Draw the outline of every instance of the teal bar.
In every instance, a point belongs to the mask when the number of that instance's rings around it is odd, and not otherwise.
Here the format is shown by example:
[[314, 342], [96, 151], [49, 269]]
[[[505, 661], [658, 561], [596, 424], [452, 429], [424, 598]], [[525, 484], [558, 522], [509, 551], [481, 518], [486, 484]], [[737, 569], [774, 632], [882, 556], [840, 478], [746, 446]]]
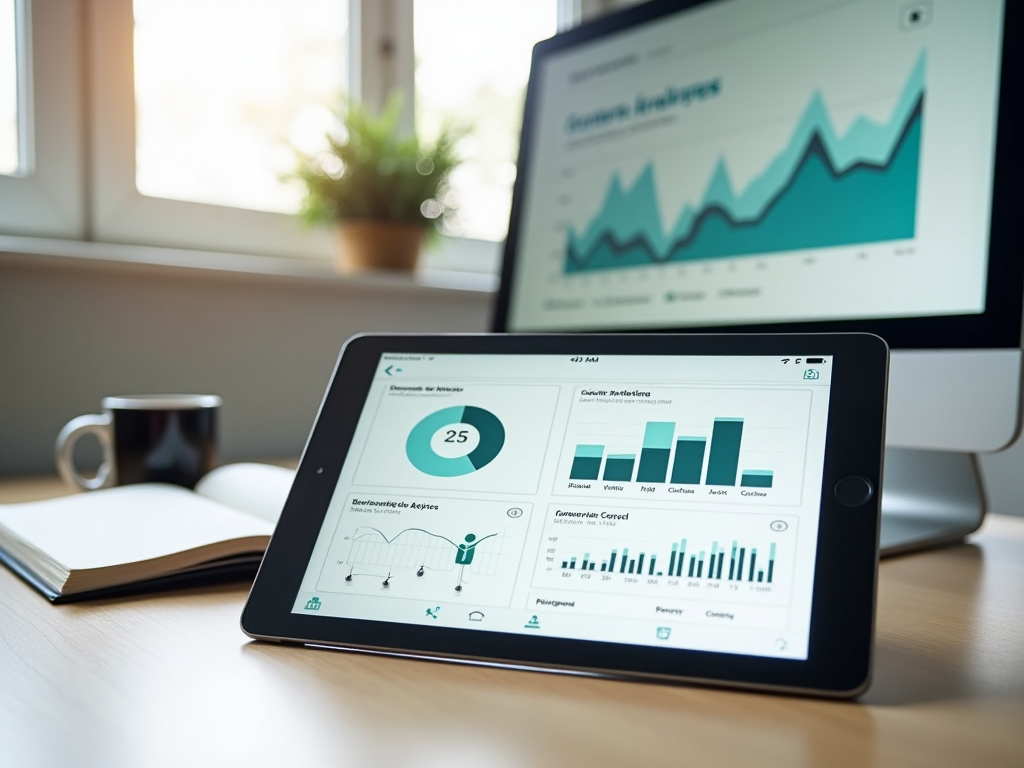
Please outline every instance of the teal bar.
[[675, 428], [675, 423], [671, 422], [647, 422], [644, 435], [643, 446], [644, 449], [671, 449], [672, 445], [672, 440]]
[[670, 453], [675, 426], [675, 422], [646, 422], [645, 434], [636, 478], [636, 482], [647, 483], [666, 483]]
[[570, 480], [598, 480], [600, 467], [604, 449], [603, 445], [588, 445], [584, 444], [576, 446], [573, 462], [570, 471]]
[[676, 484], [700, 484], [707, 439], [703, 437], [691, 437], [683, 436], [676, 439], [676, 452], [672, 467], [670, 482]]
[[743, 426], [743, 419], [735, 418], [715, 418], [705, 483], [709, 485], [724, 486], [732, 486], [736, 485], [736, 479]]
[[628, 482], [632, 480], [635, 460], [635, 454], [610, 454], [606, 460], [603, 479], [609, 481], [621, 481]]
[[771, 488], [773, 481], [773, 472], [770, 470], [743, 470], [741, 477], [741, 486], [746, 487], [752, 487]]

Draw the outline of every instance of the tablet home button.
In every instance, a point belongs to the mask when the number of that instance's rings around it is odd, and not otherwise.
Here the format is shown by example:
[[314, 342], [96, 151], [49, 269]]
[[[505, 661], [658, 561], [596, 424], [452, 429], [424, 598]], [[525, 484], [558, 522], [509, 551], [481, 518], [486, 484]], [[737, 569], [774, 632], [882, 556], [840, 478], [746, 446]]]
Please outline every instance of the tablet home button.
[[849, 476], [840, 480], [835, 487], [834, 492], [838, 501], [846, 507], [858, 507], [867, 503], [874, 496], [874, 488], [871, 482], [865, 478], [858, 476]]

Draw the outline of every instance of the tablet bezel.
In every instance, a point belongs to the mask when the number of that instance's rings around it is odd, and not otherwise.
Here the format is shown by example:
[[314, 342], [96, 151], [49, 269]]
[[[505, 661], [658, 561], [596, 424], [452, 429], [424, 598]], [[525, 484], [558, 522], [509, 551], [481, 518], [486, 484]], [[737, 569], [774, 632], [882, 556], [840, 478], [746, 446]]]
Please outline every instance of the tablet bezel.
[[[243, 631], [254, 638], [541, 668], [553, 668], [619, 676], [665, 678], [723, 685], [844, 696], [859, 695], [870, 682], [877, 570], [888, 348], [881, 338], [867, 334], [718, 335], [369, 335], [351, 338], [342, 349], [279, 522], [240, 618]], [[382, 353], [477, 354], [791, 356], [795, 354], [831, 356], [833, 360], [808, 654], [806, 661], [747, 655], [410, 624], [296, 614], [291, 612], [341, 471]], [[832, 493], [837, 481], [850, 475], [866, 477], [877, 491], [866, 505], [853, 509], [841, 505]]]

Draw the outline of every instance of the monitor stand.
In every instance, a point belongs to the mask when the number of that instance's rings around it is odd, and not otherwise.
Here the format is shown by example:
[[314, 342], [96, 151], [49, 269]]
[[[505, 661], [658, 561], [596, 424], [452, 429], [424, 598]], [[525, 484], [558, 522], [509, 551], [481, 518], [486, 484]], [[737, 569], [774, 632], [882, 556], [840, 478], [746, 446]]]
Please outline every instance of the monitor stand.
[[885, 453], [880, 546], [881, 557], [958, 542], [981, 525], [987, 506], [976, 456], [972, 454], [900, 448], [887, 448]]

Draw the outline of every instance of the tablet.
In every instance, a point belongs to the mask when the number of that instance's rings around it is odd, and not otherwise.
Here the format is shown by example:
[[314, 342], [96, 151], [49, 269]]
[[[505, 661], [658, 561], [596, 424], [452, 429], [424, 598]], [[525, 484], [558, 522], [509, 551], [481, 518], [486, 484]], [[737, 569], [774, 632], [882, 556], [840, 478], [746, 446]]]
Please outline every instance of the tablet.
[[242, 629], [253, 638], [524, 667], [846, 696], [864, 691], [870, 679], [888, 352], [883, 340], [867, 334], [829, 335], [363, 335], [349, 341], [341, 353], [284, 509], [242, 615]]

